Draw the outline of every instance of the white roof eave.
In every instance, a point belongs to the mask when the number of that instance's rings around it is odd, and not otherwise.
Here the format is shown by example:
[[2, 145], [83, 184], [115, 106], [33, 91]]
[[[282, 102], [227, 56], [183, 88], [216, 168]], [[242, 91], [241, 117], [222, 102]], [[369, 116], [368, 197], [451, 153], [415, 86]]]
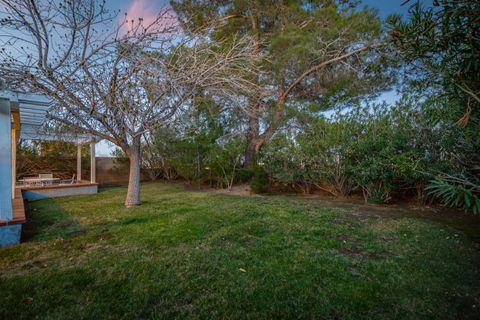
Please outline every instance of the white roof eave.
[[60, 141], [73, 142], [81, 144], [100, 140], [91, 135], [87, 134], [65, 134], [43, 133], [42, 134], [41, 129], [46, 119], [47, 112], [52, 105], [52, 101], [43, 95], [18, 92], [7, 90], [0, 90], [0, 99], [5, 99], [10, 100], [12, 111], [18, 111], [20, 115], [20, 138], [27, 140]]

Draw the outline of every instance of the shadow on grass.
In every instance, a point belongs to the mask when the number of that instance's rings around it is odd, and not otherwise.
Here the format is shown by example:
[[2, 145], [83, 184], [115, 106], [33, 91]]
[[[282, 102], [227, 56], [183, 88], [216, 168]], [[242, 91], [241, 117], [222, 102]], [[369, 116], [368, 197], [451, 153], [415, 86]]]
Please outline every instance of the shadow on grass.
[[98, 193], [112, 192], [110, 191], [115, 190], [127, 189], [128, 185], [124, 184], [102, 184], [104, 185], [100, 185], [98, 189]]
[[58, 239], [63, 239], [80, 236], [86, 232], [86, 228], [81, 224], [70, 214], [64, 209], [53, 199], [46, 199], [25, 204], [27, 222], [23, 225], [21, 241], [38, 241]]
[[112, 226], [114, 225], [118, 225], [122, 226], [131, 225], [143, 224], [148, 223], [155, 220], [157, 220], [160, 218], [157, 216], [136, 216], [136, 217], [124, 219], [120, 221], [120, 222], [116, 224], [112, 224]]

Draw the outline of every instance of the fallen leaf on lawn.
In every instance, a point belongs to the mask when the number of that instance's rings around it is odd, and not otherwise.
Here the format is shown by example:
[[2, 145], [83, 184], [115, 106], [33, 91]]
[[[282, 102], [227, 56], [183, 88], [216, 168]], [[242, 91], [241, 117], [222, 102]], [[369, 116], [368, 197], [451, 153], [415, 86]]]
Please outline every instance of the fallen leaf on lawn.
[[246, 270], [242, 268], [237, 269], [241, 272], [246, 272]]

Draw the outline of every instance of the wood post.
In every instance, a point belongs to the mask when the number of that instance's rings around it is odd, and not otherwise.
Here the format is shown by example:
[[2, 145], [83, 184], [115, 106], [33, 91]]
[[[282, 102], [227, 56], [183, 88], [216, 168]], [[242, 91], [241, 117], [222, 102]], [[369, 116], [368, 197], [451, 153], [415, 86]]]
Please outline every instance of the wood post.
[[82, 168], [81, 163], [82, 159], [81, 148], [82, 150], [82, 145], [79, 143], [77, 146], [77, 181], [80, 182], [82, 178]]
[[96, 154], [95, 147], [96, 143], [94, 141], [90, 143], [90, 179], [91, 183], [95, 183], [96, 181]]
[[12, 199], [16, 198], [15, 197], [16, 181], [16, 157], [17, 149], [16, 128], [12, 128], [11, 131], [11, 136], [12, 164]]

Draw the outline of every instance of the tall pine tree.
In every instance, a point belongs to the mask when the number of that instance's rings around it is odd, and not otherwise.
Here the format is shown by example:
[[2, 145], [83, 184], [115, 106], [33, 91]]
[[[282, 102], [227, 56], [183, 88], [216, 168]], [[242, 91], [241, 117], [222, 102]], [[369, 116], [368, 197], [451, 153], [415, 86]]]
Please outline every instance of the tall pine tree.
[[288, 108], [311, 107], [318, 112], [338, 105], [345, 105], [350, 101], [374, 90], [381, 90], [387, 84], [382, 56], [379, 52], [383, 35], [380, 20], [375, 11], [368, 9], [358, 10], [358, 1], [344, 0], [283, 0], [279, 1], [259, 0], [250, 1], [246, 0], [221, 1], [211, 0], [175, 0], [171, 3], [184, 29], [193, 32], [213, 21], [224, 22], [211, 33], [212, 41], [227, 41], [240, 34], [249, 34], [254, 40], [255, 50], [263, 62], [262, 71], [252, 79], [265, 89], [256, 96], [247, 97], [248, 105], [241, 108], [245, 117], [245, 123], [247, 143], [244, 166], [251, 167], [257, 154], [274, 133], [286, 123]]

